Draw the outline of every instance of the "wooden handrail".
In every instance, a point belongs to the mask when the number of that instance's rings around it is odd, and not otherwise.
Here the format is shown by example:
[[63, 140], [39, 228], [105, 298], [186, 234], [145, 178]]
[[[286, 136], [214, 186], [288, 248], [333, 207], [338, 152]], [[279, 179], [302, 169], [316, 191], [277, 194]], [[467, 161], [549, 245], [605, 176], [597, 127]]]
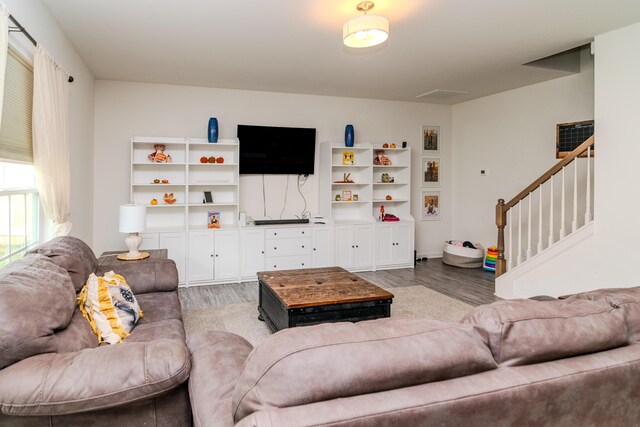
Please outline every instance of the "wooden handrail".
[[507, 219], [506, 215], [508, 211], [544, 183], [583, 153], [594, 144], [594, 136], [593, 135], [581, 144], [568, 155], [542, 175], [514, 197], [509, 202], [505, 203], [503, 199], [499, 199], [496, 208], [496, 225], [498, 229], [497, 252], [498, 252], [495, 269], [496, 277], [498, 277], [506, 272], [506, 261], [504, 257], [504, 229], [507, 224]]
[[594, 144], [594, 136], [591, 136], [575, 149], [568, 155], [542, 175], [508, 202], [504, 206], [505, 213], [542, 184], [549, 180], [549, 179], [577, 157], [587, 150], [588, 148]]

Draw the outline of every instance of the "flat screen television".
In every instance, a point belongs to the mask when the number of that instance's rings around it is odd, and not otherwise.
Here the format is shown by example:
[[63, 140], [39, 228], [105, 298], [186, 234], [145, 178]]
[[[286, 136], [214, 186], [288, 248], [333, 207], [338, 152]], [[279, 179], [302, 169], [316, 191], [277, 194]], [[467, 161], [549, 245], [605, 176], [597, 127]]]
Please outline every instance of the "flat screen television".
[[314, 173], [316, 128], [301, 128], [243, 125], [237, 125], [237, 136], [239, 140], [239, 174], [288, 174], [305, 175]]

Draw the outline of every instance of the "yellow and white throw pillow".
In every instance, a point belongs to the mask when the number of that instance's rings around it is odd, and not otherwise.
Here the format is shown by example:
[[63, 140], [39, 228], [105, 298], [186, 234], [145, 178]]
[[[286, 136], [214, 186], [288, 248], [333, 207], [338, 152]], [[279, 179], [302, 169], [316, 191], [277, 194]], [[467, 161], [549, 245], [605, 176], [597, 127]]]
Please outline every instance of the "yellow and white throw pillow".
[[100, 342], [104, 341], [110, 344], [121, 342], [130, 332], [143, 314], [133, 293], [123, 277], [111, 271], [106, 273], [103, 277], [99, 277], [92, 273], [87, 280], [78, 297], [78, 304], [83, 315], [90, 323]]

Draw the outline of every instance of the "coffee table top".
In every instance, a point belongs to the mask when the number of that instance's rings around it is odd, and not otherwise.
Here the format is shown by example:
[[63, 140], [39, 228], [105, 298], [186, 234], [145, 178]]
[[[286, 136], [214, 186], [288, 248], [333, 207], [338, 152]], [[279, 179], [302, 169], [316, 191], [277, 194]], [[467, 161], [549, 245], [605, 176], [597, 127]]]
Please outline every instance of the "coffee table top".
[[279, 299], [288, 309], [357, 302], [373, 301], [394, 298], [393, 294], [340, 267], [331, 267], [327, 268], [319, 268], [258, 272], [258, 279], [270, 288]]

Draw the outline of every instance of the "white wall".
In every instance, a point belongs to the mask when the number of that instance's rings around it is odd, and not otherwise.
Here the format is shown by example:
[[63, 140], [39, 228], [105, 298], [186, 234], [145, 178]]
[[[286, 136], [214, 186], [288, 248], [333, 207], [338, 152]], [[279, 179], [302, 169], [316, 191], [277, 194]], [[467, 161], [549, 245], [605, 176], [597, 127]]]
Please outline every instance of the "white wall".
[[[212, 116], [219, 118], [221, 138], [235, 138], [237, 124], [250, 124], [317, 128], [317, 142], [328, 141], [343, 142], [345, 124], [354, 123], [356, 142], [377, 143], [407, 141], [413, 148], [412, 172], [413, 214], [416, 219], [416, 248], [419, 254], [438, 254], [441, 250], [443, 240], [449, 236], [451, 208], [445, 204], [442, 214], [445, 220], [420, 222], [419, 198], [420, 150], [421, 125], [440, 125], [444, 148], [442, 158], [444, 200], [449, 200], [451, 188], [451, 107], [442, 105], [234, 90], [108, 81], [96, 81], [95, 130], [94, 220], [95, 224], [94, 245], [96, 251], [123, 248], [123, 237], [118, 231], [117, 207], [129, 201], [129, 149], [131, 136], [154, 136], [205, 137], [208, 118]], [[260, 176], [241, 176], [240, 210], [257, 217], [263, 216], [262, 185]], [[284, 202], [285, 176], [266, 176], [267, 215], [278, 218]], [[318, 167], [324, 166], [316, 164], [316, 174], [309, 179], [304, 191], [308, 200], [308, 208], [312, 214], [318, 214]], [[284, 217], [290, 217], [302, 211], [303, 203], [298, 193], [292, 175]]]
[[[478, 241], [486, 247], [496, 244], [495, 207], [498, 199], [502, 198], [508, 201], [557, 162], [555, 156], [556, 124], [561, 123], [594, 119], [593, 88], [593, 65], [591, 57], [587, 56], [583, 62], [583, 71], [577, 74], [454, 105], [453, 110], [454, 146], [453, 157], [453, 213], [452, 236], [457, 239]], [[490, 171], [487, 176], [480, 176], [481, 168]]]
[[73, 225], [71, 234], [82, 239], [91, 245], [93, 240], [93, 144], [94, 90], [94, 78], [71, 44], [43, 4], [36, 0], [3, 0], [9, 11], [67, 72], [74, 76], [75, 80], [70, 86], [70, 106], [69, 111], [71, 182], [71, 218]]
[[639, 286], [640, 274], [637, 267], [640, 256], [640, 230], [636, 225], [640, 204], [638, 196], [640, 145], [640, 137], [635, 129], [640, 115], [640, 57], [637, 53], [637, 47], [640, 43], [640, 23], [599, 36], [595, 38], [595, 134], [596, 138], [594, 220], [593, 236], [584, 240], [573, 248], [515, 281], [514, 288], [517, 296], [524, 297], [536, 294], [561, 295], [601, 288]]

